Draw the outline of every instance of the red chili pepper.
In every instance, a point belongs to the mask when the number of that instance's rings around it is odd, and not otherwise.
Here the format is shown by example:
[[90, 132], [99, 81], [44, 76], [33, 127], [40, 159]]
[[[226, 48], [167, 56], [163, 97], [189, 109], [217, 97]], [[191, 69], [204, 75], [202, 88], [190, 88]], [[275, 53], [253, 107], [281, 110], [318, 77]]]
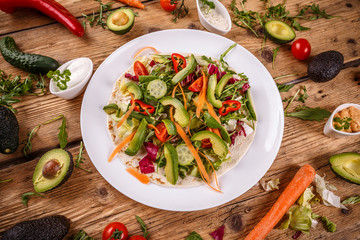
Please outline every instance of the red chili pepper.
[[69, 11], [56, 1], [52, 0], [0, 0], [0, 10], [1, 10], [7, 13], [11, 13], [17, 8], [33, 8], [38, 10], [59, 22], [68, 28], [71, 32], [77, 36], [82, 37], [84, 34], [84, 28], [80, 23]]
[[180, 70], [186, 67], [186, 62], [185, 58], [182, 55], [175, 53], [174, 52], [171, 56], [171, 57], [174, 67], [175, 72], [178, 73], [179, 71], [179, 65], [181, 68]]
[[[155, 108], [151, 105], [149, 105], [145, 103], [140, 100], [135, 100], [135, 108], [134, 110], [140, 113], [145, 115], [152, 114], [155, 110]], [[131, 102], [129, 103], [132, 103], [132, 99]]]
[[189, 90], [193, 92], [200, 92], [202, 88], [203, 82], [203, 76], [200, 77], [191, 84], [188, 89]]
[[241, 105], [242, 104], [238, 101], [234, 100], [227, 100], [222, 103], [222, 107], [220, 108], [219, 109], [219, 113], [221, 116], [225, 116], [226, 115], [230, 112], [236, 111], [236, 110], [240, 109]]
[[156, 133], [155, 134], [158, 139], [162, 142], [166, 142], [167, 139], [169, 135], [168, 134], [165, 124], [162, 122], [160, 123], [155, 127], [159, 130], [154, 132]]

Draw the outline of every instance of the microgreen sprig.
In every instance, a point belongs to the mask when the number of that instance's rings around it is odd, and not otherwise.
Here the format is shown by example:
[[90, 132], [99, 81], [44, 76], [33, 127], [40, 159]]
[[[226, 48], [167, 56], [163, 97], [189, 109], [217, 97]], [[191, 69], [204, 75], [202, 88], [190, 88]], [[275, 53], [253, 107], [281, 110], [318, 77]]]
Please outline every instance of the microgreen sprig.
[[89, 173], [93, 172], [91, 170], [85, 169], [80, 166], [80, 164], [84, 163], [83, 160], [85, 160], [85, 157], [83, 157], [84, 150], [83, 146], [83, 142], [81, 140], [80, 144], [79, 153], [76, 157], [75, 163], [75, 167], [87, 172]]

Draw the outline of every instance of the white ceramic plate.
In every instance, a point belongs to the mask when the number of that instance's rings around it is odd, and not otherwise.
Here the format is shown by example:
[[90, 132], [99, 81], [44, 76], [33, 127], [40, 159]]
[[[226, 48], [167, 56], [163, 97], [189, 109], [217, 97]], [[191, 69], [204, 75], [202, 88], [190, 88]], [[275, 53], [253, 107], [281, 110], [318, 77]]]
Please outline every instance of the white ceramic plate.
[[244, 158], [231, 170], [219, 179], [222, 193], [217, 193], [206, 185], [187, 188], [173, 188], [163, 187], [153, 184], [144, 185], [125, 171], [125, 165], [116, 157], [111, 163], [107, 163], [107, 158], [113, 150], [114, 146], [107, 128], [107, 116], [102, 109], [107, 103], [115, 82], [122, 73], [127, 70], [133, 62], [133, 57], [138, 50], [146, 46], [153, 46], [161, 52], [172, 52], [191, 53], [208, 56], [218, 59], [223, 52], [235, 42], [218, 35], [202, 31], [181, 29], [160, 31], [148, 34], [135, 39], [123, 45], [109, 56], [99, 67], [93, 76], [87, 88], [83, 99], [81, 111], [81, 130], [84, 143], [91, 160], [102, 176], [116, 189], [133, 200], [152, 207], [166, 210], [181, 211], [190, 211], [206, 209], [224, 204], [238, 197], [257, 183], [270, 167], [278, 152], [283, 135], [284, 121], [283, 109], [280, 95], [270, 74], [257, 58], [239, 44], [224, 59], [238, 72], [243, 72], [248, 76], [251, 87], [251, 91], [258, 119], [256, 134], [253, 142]]

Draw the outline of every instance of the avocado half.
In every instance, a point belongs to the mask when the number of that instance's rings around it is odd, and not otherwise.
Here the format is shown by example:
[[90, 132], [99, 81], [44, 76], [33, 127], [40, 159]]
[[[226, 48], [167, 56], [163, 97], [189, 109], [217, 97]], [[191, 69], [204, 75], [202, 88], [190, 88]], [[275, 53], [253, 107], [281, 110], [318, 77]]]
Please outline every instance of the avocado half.
[[53, 189], [62, 185], [71, 175], [74, 167], [72, 155], [68, 151], [61, 149], [54, 149], [47, 152], [42, 156], [37, 164], [33, 174], [33, 182], [34, 188], [36, 192], [44, 192]]
[[358, 153], [343, 153], [332, 156], [331, 156], [329, 161], [333, 172], [342, 178], [350, 182], [355, 183], [360, 185], [360, 154]]
[[132, 10], [128, 8], [121, 8], [111, 13], [107, 19], [107, 27], [113, 32], [120, 35], [124, 34], [128, 32], [132, 29], [135, 20], [135, 16]]
[[296, 35], [295, 31], [289, 25], [284, 22], [276, 20], [272, 20], [265, 23], [264, 28], [265, 35], [273, 42], [281, 44], [290, 42], [295, 39]]
[[13, 153], [17, 150], [19, 143], [19, 125], [16, 117], [12, 111], [6, 107], [2, 106], [0, 106], [0, 153], [7, 154]]

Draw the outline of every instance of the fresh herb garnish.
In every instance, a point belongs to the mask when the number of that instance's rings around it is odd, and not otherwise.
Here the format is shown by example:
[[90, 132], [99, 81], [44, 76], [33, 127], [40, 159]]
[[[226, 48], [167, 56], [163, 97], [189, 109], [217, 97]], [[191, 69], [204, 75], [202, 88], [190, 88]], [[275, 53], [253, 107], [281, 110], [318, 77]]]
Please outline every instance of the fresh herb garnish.
[[144, 235], [144, 238], [147, 239], [148, 235], [147, 227], [146, 226], [144, 222], [139, 216], [135, 216], [136, 218], [136, 219], [140, 225], [141, 227], [141, 229]]
[[[107, 25], [106, 21], [107, 17], [111, 14], [112, 5], [115, 3], [111, 2], [104, 4], [103, 5], [102, 0], [93, 0], [97, 2], [98, 2], [100, 6], [99, 9], [99, 13], [97, 14], [96, 15], [93, 11], [92, 15], [81, 14], [88, 21], [91, 28], [99, 25], [104, 29], [106, 29]], [[85, 30], [86, 26], [86, 21], [83, 21], [82, 24]], [[107, 11], [106, 18], [103, 13], [106, 11]]]
[[275, 69], [275, 60], [278, 52], [280, 48], [281, 47], [276, 47], [278, 48], [273, 49], [273, 53], [272, 64], [272, 68]]
[[331, 114], [330, 112], [324, 109], [318, 107], [316, 108], [310, 108], [305, 106], [301, 106], [294, 109], [294, 112], [288, 112], [288, 110], [290, 106], [300, 92], [300, 88], [296, 93], [289, 101], [289, 102], [284, 111], [284, 115], [288, 117], [294, 117], [299, 118], [303, 120], [318, 121], [324, 120], [324, 119], [329, 117]]
[[[16, 109], [12, 108], [12, 104], [20, 102], [21, 101], [17, 97], [28, 95], [42, 95], [45, 91], [45, 82], [42, 76], [38, 77], [33, 74], [28, 75], [22, 82], [20, 75], [15, 76], [12, 80], [12, 75], [6, 76], [4, 71], [0, 70], [0, 104], [8, 107], [12, 112], [16, 113]], [[33, 81], [37, 81], [36, 87], [42, 90], [40, 93], [34, 93], [33, 85]]]
[[[176, 23], [178, 19], [183, 18], [188, 14], [189, 10], [185, 5], [184, 0], [182, 0], [180, 6], [173, 11], [171, 12], [174, 16], [173, 21], [174, 22]], [[177, 0], [171, 0], [170, 3], [173, 4], [177, 3]]]
[[85, 162], [82, 161], [86, 159], [82, 155], [84, 152], [83, 143], [81, 140], [80, 144], [79, 153], [76, 157], [75, 163], [75, 167], [85, 171], [89, 173], [90, 173], [93, 171], [86, 169], [83, 168], [79, 165]]
[[293, 76], [297, 76], [299, 74], [286, 74], [288, 75], [284, 75], [273, 78], [275, 80], [276, 80], [289, 77]]
[[206, 0], [201, 0], [201, 1], [203, 4], [203, 6], [208, 6], [210, 11], [210, 9], [215, 9], [215, 4], [213, 2]]
[[67, 82], [71, 81], [70, 80], [71, 73], [69, 69], [65, 69], [61, 74], [59, 70], [52, 71], [51, 69], [47, 74], [47, 77], [55, 82], [56, 82], [57, 87], [61, 90], [66, 90], [68, 86], [67, 87]]
[[295, 86], [296, 85], [287, 85], [277, 84], [277, 89], [278, 87], [279, 92], [288, 92], [289, 90]]
[[225, 52], [220, 55], [220, 61], [221, 67], [222, 67], [224, 71], [233, 73], [234, 74], [236, 73], [232, 71], [231, 71], [228, 69], [229, 67], [228, 63], [224, 60], [225, 56], [238, 44], [236, 43], [235, 43], [229, 47]]
[[63, 148], [67, 145], [67, 141], [66, 124], [66, 119], [64, 115], [60, 115], [56, 117], [45, 122], [34, 127], [28, 134], [28, 139], [23, 141], [25, 145], [22, 151], [25, 157], [28, 153], [32, 151], [32, 142], [31, 144], [32, 139], [41, 126], [48, 124], [55, 121], [59, 119], [62, 119], [62, 123], [60, 127], [59, 126], [60, 131], [58, 135], [59, 143], [60, 143], [60, 147]]
[[352, 204], [359, 203], [360, 201], [360, 196], [352, 196], [354, 197], [350, 197], [346, 199], [343, 201], [342, 200], [342, 204]]
[[350, 123], [352, 119], [352, 118], [347, 117], [343, 118], [335, 117], [333, 118], [333, 122], [338, 123], [334, 125], [334, 128], [337, 130], [344, 130], [342, 129], [346, 130], [350, 128]]
[[305, 103], [305, 101], [308, 97], [306, 86], [303, 86], [303, 94], [300, 94], [298, 100], [299, 101], [303, 103]]
[[26, 192], [28, 193], [24, 193], [21, 197], [22, 200], [22, 204], [27, 207], [28, 205], [28, 203], [30, 196], [36, 195], [35, 196], [45, 197], [45, 196], [38, 193], [30, 192]]
[[203, 240], [203, 238], [196, 232], [194, 231], [192, 232], [187, 236], [185, 240]]
[[233, 0], [230, 7], [234, 14], [235, 18], [233, 21], [234, 24], [242, 28], [248, 29], [252, 31], [257, 38], [259, 36], [258, 35], [254, 29], [255, 25], [258, 25], [257, 20], [262, 23], [262, 21], [259, 13], [252, 11], [247, 11], [245, 8], [244, 3], [248, 0], [244, 0], [240, 1], [241, 7], [242, 7], [242, 11], [239, 10], [236, 6], [236, 0]]
[[4, 180], [0, 180], [0, 183], [3, 183], [13, 181], [13, 179], [8, 179]]

